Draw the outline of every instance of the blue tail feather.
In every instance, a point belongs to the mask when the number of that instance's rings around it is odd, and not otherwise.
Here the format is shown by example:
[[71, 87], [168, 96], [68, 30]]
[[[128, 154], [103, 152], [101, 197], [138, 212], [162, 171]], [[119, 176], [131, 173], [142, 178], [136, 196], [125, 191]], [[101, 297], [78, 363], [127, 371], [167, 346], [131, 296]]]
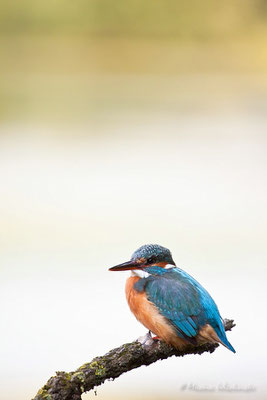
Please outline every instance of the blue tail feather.
[[227, 348], [234, 353], [236, 353], [235, 349], [233, 347], [229, 341], [228, 340], [226, 336], [226, 335], [223, 324], [220, 320], [220, 324], [215, 327], [217, 328], [214, 328], [222, 344]]
[[228, 348], [228, 349], [234, 353], [236, 353], [235, 349], [233, 347], [228, 340], [224, 332], [223, 339], [221, 336], [223, 335], [218, 335], [223, 345]]

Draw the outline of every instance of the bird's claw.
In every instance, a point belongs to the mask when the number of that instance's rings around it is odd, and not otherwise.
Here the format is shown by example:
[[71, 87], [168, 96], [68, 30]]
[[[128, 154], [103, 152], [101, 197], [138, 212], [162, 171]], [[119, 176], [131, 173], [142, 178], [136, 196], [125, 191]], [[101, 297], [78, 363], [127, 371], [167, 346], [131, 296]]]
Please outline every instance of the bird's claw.
[[150, 331], [148, 331], [146, 335], [142, 336], [137, 339], [138, 342], [142, 344], [141, 345], [145, 347], [150, 346], [152, 346], [155, 342], [152, 337]]

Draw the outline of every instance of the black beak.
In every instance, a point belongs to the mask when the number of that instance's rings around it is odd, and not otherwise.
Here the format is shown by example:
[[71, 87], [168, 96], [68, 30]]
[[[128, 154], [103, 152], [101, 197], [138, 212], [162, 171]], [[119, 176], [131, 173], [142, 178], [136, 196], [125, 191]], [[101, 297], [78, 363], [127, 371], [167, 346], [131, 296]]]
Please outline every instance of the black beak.
[[121, 271], [130, 270], [139, 269], [143, 269], [144, 266], [145, 265], [139, 262], [133, 261], [127, 261], [127, 262], [117, 265], [113, 267], [109, 268], [109, 271]]

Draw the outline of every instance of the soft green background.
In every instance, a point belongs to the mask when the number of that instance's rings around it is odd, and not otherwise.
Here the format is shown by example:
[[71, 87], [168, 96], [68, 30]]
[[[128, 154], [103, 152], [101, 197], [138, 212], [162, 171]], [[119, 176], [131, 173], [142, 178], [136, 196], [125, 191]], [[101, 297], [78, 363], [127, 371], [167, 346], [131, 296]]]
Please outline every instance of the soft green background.
[[[56, 370], [69, 371], [114, 347], [143, 335], [145, 330], [130, 313], [125, 301], [123, 288], [127, 273], [109, 274], [108, 267], [127, 260], [135, 249], [145, 243], [158, 243], [171, 248], [175, 262], [197, 278], [213, 295], [223, 316], [236, 319], [237, 327], [227, 335], [237, 351], [236, 356], [221, 347], [214, 354], [170, 359], [129, 373], [98, 388], [100, 399], [242, 399], [267, 398], [265, 329], [266, 300], [265, 291], [267, 254], [266, 247], [266, 193], [267, 71], [267, 2], [262, 0], [203, 1], [84, 1], [20, 1], [0, 2], [0, 230], [1, 264], [0, 396], [6, 400], [30, 399]], [[209, 393], [190, 390], [191, 384]], [[251, 393], [243, 393], [250, 385], [257, 390]], [[93, 398], [95, 394], [89, 392], [83, 399]], [[230, 390], [221, 392], [222, 385]]]

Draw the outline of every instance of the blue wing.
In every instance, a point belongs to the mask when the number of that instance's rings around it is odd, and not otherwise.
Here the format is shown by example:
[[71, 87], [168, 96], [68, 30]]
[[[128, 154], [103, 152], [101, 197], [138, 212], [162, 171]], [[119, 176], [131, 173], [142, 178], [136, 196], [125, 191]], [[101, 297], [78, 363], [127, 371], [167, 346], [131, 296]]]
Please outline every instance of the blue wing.
[[176, 328], [177, 334], [180, 337], [194, 343], [196, 336], [201, 328], [207, 323], [212, 326], [220, 339], [230, 350], [234, 351], [227, 339], [225, 333], [221, 317], [215, 303], [209, 294], [197, 281], [184, 271], [176, 267], [165, 270], [159, 267], [148, 267], [153, 270], [147, 272], [153, 274], [147, 278], [141, 279], [136, 286], [137, 290], [145, 290], [148, 299], [155, 304], [161, 314], [165, 316], [170, 323]]

